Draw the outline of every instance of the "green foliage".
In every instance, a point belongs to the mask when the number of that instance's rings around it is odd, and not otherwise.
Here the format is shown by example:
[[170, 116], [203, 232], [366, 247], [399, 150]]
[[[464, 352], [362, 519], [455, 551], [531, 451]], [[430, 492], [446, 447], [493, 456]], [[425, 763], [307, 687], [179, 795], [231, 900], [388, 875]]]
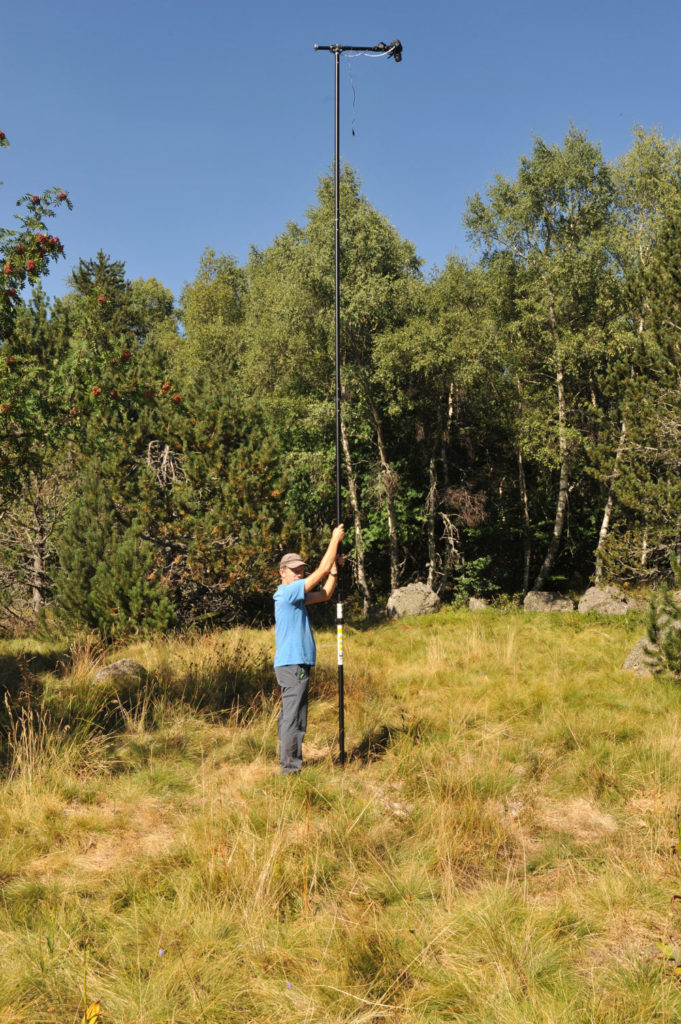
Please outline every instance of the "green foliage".
[[113, 260], [100, 249], [95, 259], [80, 259], [78, 265], [70, 275], [69, 282], [72, 288], [69, 304], [69, 311], [74, 323], [74, 333], [93, 347], [108, 349], [120, 341], [142, 340], [145, 333], [144, 329], [148, 322], [147, 312], [142, 302], [134, 300], [132, 283], [125, 277], [125, 265], [123, 261]]
[[148, 339], [154, 331], [158, 331], [175, 329], [177, 321], [174, 298], [169, 289], [165, 288], [161, 282], [154, 278], [145, 279], [139, 278], [131, 282], [131, 298], [133, 315], [138, 327], [138, 336], [142, 339]]
[[[49, 318], [49, 306], [39, 284], [53, 263], [63, 255], [64, 248], [58, 237], [49, 233], [46, 225], [61, 205], [72, 208], [67, 193], [54, 187], [40, 194], [25, 195], [16, 203], [22, 211], [14, 217], [20, 223], [16, 229], [0, 227], [0, 492], [0, 521], [4, 526], [0, 552], [0, 607], [17, 623], [16, 601], [25, 607], [29, 601], [34, 615], [41, 609], [49, 592], [49, 562], [52, 552], [51, 537], [64, 502], [62, 486], [68, 478], [68, 453], [64, 450], [69, 420], [63, 393], [63, 336]], [[25, 303], [21, 292], [30, 285], [33, 296]], [[7, 147], [7, 138], [0, 131], [0, 142]]]
[[[334, 184], [332, 175], [321, 180], [315, 205], [308, 210], [305, 226], [290, 224], [268, 249], [252, 254], [248, 269], [249, 295], [243, 330], [244, 347], [239, 376], [240, 386], [262, 404], [264, 420], [282, 452], [287, 452], [287, 499], [292, 515], [315, 535], [325, 533], [334, 514]], [[356, 558], [373, 558], [380, 574], [385, 575], [386, 548], [393, 575], [409, 537], [400, 535], [398, 499], [403, 484], [397, 466], [404, 446], [389, 422], [390, 395], [378, 377], [377, 340], [405, 326], [422, 301], [420, 264], [413, 247], [366, 201], [354, 172], [345, 167], [340, 181], [342, 375], [344, 430], [352, 473], [357, 505], [354, 513]], [[377, 504], [388, 529], [375, 531]]]
[[2, 269], [2, 282], [0, 286], [0, 343], [5, 343], [11, 336], [16, 308], [21, 305], [21, 292], [25, 285], [36, 285], [42, 276], [48, 274], [52, 263], [63, 256], [64, 248], [59, 238], [48, 233], [47, 222], [62, 204], [71, 209], [72, 205], [67, 193], [57, 188], [50, 188], [39, 194], [26, 194], [16, 202], [22, 211], [14, 216], [20, 225], [15, 229], [0, 227], [0, 265]]
[[[513, 177], [497, 179], [470, 200], [465, 222], [483, 252], [477, 264], [452, 257], [426, 281], [415, 249], [368, 201], [350, 167], [341, 176], [341, 263], [342, 513], [364, 606], [409, 579], [424, 579], [446, 598], [555, 585], [584, 586], [592, 572], [635, 581], [669, 577], [672, 557], [681, 553], [681, 410], [678, 391], [681, 278], [681, 146], [636, 128], [630, 153], [611, 164], [583, 132], [571, 128], [559, 145], [538, 138]], [[44, 225], [68, 195], [54, 191], [22, 198], [19, 229], [0, 234], [4, 266], [0, 308], [0, 605], [24, 624], [51, 603], [58, 575], [58, 604], [67, 620], [114, 635], [167, 626], [262, 620], [268, 616], [276, 556], [288, 546], [315, 552], [335, 516], [334, 303], [334, 180], [328, 175], [301, 224], [290, 223], [268, 248], [252, 251], [247, 266], [207, 248], [176, 309], [172, 295], [156, 279], [128, 281], [124, 263], [99, 252], [72, 271], [69, 295], [49, 304], [38, 284], [62, 249]], [[89, 523], [98, 506], [120, 562]], [[94, 464], [107, 491], [99, 498], [90, 474]], [[26, 282], [36, 285], [30, 298], [19, 294]]]
[[175, 623], [176, 614], [168, 596], [156, 581], [153, 573], [154, 551], [152, 545], [141, 537], [141, 525], [135, 521], [120, 537], [113, 536], [95, 570], [88, 599], [96, 619], [93, 625], [106, 640], [117, 639], [135, 634], [148, 635], [165, 632]]
[[[541, 589], [556, 565], [566, 528], [569, 490], [576, 486], [588, 494], [591, 482], [584, 477], [584, 446], [612, 446], [612, 437], [601, 430], [609, 411], [606, 398], [613, 336], [618, 314], [618, 279], [611, 249], [615, 193], [611, 170], [598, 148], [576, 129], [570, 129], [561, 147], [536, 140], [530, 157], [523, 157], [514, 182], [500, 177], [489, 187], [486, 201], [476, 194], [469, 203], [466, 222], [472, 236], [484, 248], [484, 263], [490, 277], [490, 293], [508, 381], [515, 390], [514, 441], [527, 470], [550, 489], [545, 498], [554, 503], [552, 530], [544, 542], [546, 553], [534, 585]], [[530, 518], [537, 519], [536, 505]]]
[[665, 587], [651, 598], [647, 630], [649, 642], [654, 646], [646, 651], [658, 669], [666, 671], [677, 677], [681, 677], [681, 606], [676, 595]]
[[241, 362], [241, 329], [248, 298], [246, 273], [232, 256], [218, 255], [208, 248], [202, 255], [196, 280], [184, 287], [180, 301], [180, 317], [183, 328], [183, 335], [167, 336], [166, 343], [172, 364], [187, 383], [197, 383], [203, 376], [214, 382], [221, 380], [229, 390], [234, 388], [234, 375]]
[[58, 606], [66, 621], [97, 629], [107, 636], [149, 631], [154, 623], [165, 629], [171, 624], [225, 624], [270, 615], [275, 557], [285, 549], [288, 528], [277, 452], [265, 435], [256, 411], [228, 404], [212, 386], [183, 395], [181, 402], [173, 402], [164, 386], [139, 408], [118, 404], [93, 411], [83, 443], [90, 453], [59, 544], [61, 571], [58, 578]]
[[678, 382], [681, 371], [681, 353], [678, 340], [681, 323], [681, 204], [657, 218], [657, 233], [645, 261], [641, 261], [630, 281], [628, 296], [633, 315], [641, 314], [631, 351], [630, 374], [623, 388], [622, 410], [626, 430], [615, 489], [619, 505], [615, 531], [608, 550], [609, 568], [613, 577], [649, 580], [671, 577], [671, 562], [681, 554], [681, 401]]
[[[61, 604], [70, 622], [99, 623], [109, 636], [113, 628], [88, 603], [84, 588], [92, 587], [97, 564], [90, 537], [82, 554], [78, 555], [79, 534], [72, 521], [65, 525], [65, 508], [70, 505], [71, 519], [76, 518], [82, 483], [89, 494], [88, 466], [93, 457], [115, 500], [117, 540], [123, 539], [137, 517], [138, 483], [150, 442], [159, 436], [171, 442], [183, 400], [165, 377], [153, 336], [154, 326], [167, 321], [173, 301], [157, 282], [137, 282], [135, 289], [125, 280], [123, 263], [109, 261], [101, 252], [96, 261], [82, 261], [72, 278], [77, 290], [51, 307], [38, 287], [28, 304], [16, 307], [11, 336], [6, 340], [0, 370], [0, 392], [6, 400], [0, 405], [1, 471], [6, 485], [2, 497], [4, 540], [0, 561], [0, 572], [7, 610], [14, 616], [38, 615], [51, 598], [55, 574], [74, 574], [75, 600], [83, 611], [80, 621], [71, 606]], [[83, 511], [85, 531], [96, 526]], [[116, 613], [129, 629], [129, 614]], [[64, 561], [59, 570], [57, 548], [64, 552]], [[70, 558], [83, 563], [79, 570], [69, 563]], [[70, 504], [74, 491], [79, 499]], [[148, 558], [145, 550], [140, 565]]]
[[136, 519], [127, 527], [122, 509], [113, 500], [108, 479], [101, 477], [102, 466], [92, 461], [79, 482], [79, 490], [72, 503], [58, 546], [60, 568], [56, 582], [56, 599], [58, 611], [68, 625], [97, 631], [108, 641], [139, 633], [143, 635], [167, 630], [175, 622], [175, 613], [165, 588], [159, 585], [154, 574], [154, 548], [142, 535], [142, 526]]
[[161, 579], [166, 579], [182, 622], [225, 624], [270, 616], [276, 558], [285, 550], [292, 526], [284, 500], [285, 489], [279, 452], [264, 428], [259, 409], [229, 402], [208, 384], [189, 399], [181, 427], [177, 482], [170, 487], [157, 480], [144, 517], [147, 536], [153, 536], [162, 558]]
[[68, 400], [68, 377], [64, 361], [67, 346], [59, 325], [50, 319], [50, 306], [43, 291], [37, 285], [28, 303], [16, 306], [11, 333], [4, 341], [0, 363], [0, 451], [0, 478], [3, 482], [4, 497], [21, 492], [23, 478], [28, 471], [40, 472], [66, 440], [73, 417], [66, 404]]

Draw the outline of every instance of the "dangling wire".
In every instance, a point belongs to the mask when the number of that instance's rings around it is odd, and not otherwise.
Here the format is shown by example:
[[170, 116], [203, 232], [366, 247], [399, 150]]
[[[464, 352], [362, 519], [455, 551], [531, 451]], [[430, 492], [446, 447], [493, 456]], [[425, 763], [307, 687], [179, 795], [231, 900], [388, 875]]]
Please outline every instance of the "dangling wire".
[[352, 119], [351, 128], [353, 138], [355, 135], [356, 107], [356, 92], [352, 75], [351, 66], [348, 59], [347, 65], [351, 89], [352, 89]]
[[379, 53], [366, 51], [361, 51], [353, 53], [344, 53], [347, 63], [349, 77], [353, 98], [353, 107], [352, 122], [351, 129], [353, 138], [355, 134], [356, 108], [356, 92], [352, 75], [350, 61], [357, 57], [382, 58], [391, 56], [395, 49], [394, 45], [387, 50]]

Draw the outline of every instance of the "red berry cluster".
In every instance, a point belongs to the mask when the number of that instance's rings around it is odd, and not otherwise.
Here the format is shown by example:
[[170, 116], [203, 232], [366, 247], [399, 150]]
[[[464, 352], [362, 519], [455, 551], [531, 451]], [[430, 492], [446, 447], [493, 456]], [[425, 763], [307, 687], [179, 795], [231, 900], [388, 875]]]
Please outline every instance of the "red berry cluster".
[[[161, 387], [159, 393], [161, 395], [168, 395], [171, 390], [171, 381], [166, 380]], [[182, 400], [182, 396], [178, 393], [173, 393], [170, 397], [173, 404], [178, 405]], [[145, 397], [151, 397], [151, 392], [147, 389], [145, 392]]]
[[[16, 237], [15, 233], [16, 242], [13, 246], [9, 239], [5, 238], [3, 261], [0, 265], [5, 283], [5, 287], [0, 287], [0, 301], [16, 303], [18, 294], [28, 278], [33, 280], [44, 271], [49, 260], [56, 258], [64, 252], [64, 247], [59, 238], [41, 231], [33, 234], [28, 227], [29, 223], [42, 216], [42, 206], [45, 205], [45, 214], [51, 216], [52, 212], [49, 208], [54, 201], [65, 202], [71, 207], [67, 192], [51, 189], [42, 196], [38, 194], [26, 194], [20, 202], [33, 209], [28, 219], [24, 219], [25, 229]], [[0, 132], [0, 143], [7, 144], [4, 133]]]
[[94, 397], [98, 397], [102, 393], [102, 389], [100, 386], [96, 385], [92, 388], [91, 393]]
[[48, 236], [42, 233], [38, 233], [36, 236], [37, 249], [42, 256], [49, 252], [55, 252], [62, 253], [64, 248], [60, 240], [57, 236]]
[[17, 290], [14, 284], [22, 285], [26, 277], [39, 273], [44, 259], [62, 254], [65, 248], [58, 237], [39, 232], [34, 236], [23, 235], [24, 241], [18, 243], [8, 255], [2, 269], [8, 285], [4, 290], [5, 297], [11, 299], [16, 298]]

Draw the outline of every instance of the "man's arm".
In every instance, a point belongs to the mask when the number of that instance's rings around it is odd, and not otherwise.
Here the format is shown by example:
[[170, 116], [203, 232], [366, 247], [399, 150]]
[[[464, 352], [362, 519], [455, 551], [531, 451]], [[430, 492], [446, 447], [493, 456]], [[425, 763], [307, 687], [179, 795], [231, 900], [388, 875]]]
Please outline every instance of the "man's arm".
[[[306, 598], [306, 603], [310, 603], [307, 596], [317, 585], [328, 577], [332, 570], [336, 561], [339, 546], [344, 537], [345, 533], [343, 524], [339, 524], [334, 530], [329, 544], [325, 553], [320, 562], [319, 567], [304, 579]], [[326, 597], [321, 598], [321, 600], [327, 600], [330, 594]]]
[[312, 591], [306, 594], [305, 599], [305, 604], [307, 605], [325, 602], [329, 600], [336, 589], [338, 572], [338, 563], [335, 563], [321, 588]]

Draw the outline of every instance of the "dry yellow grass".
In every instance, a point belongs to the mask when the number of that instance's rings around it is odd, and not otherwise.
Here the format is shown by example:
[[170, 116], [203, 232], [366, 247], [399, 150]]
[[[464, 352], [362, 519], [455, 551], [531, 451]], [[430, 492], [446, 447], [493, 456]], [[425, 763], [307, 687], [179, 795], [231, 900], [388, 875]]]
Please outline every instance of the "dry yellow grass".
[[[350, 760], [344, 772], [334, 763], [336, 720], [333, 633], [322, 634], [306, 750], [309, 766], [299, 778], [280, 778], [276, 764], [276, 702], [269, 666], [271, 634], [247, 630], [133, 646], [122, 652], [141, 661], [151, 674], [144, 693], [126, 695], [127, 714], [110, 720], [95, 711], [111, 695], [87, 691], [91, 668], [115, 655], [82, 643], [63, 666], [32, 674], [32, 717], [10, 742], [0, 798], [0, 1020], [52, 1024], [75, 1021], [82, 1012], [83, 971], [105, 1022], [316, 1022], [517, 1022], [637, 1024], [679, 1021], [681, 1005], [677, 966], [681, 966], [681, 862], [678, 855], [681, 776], [678, 721], [681, 693], [670, 680], [629, 677], [618, 669], [640, 632], [623, 620], [446, 611], [429, 619], [389, 624], [366, 631], [348, 631], [346, 730]], [[78, 700], [91, 716], [78, 726]], [[69, 730], [59, 723], [58, 708], [67, 709]]]

